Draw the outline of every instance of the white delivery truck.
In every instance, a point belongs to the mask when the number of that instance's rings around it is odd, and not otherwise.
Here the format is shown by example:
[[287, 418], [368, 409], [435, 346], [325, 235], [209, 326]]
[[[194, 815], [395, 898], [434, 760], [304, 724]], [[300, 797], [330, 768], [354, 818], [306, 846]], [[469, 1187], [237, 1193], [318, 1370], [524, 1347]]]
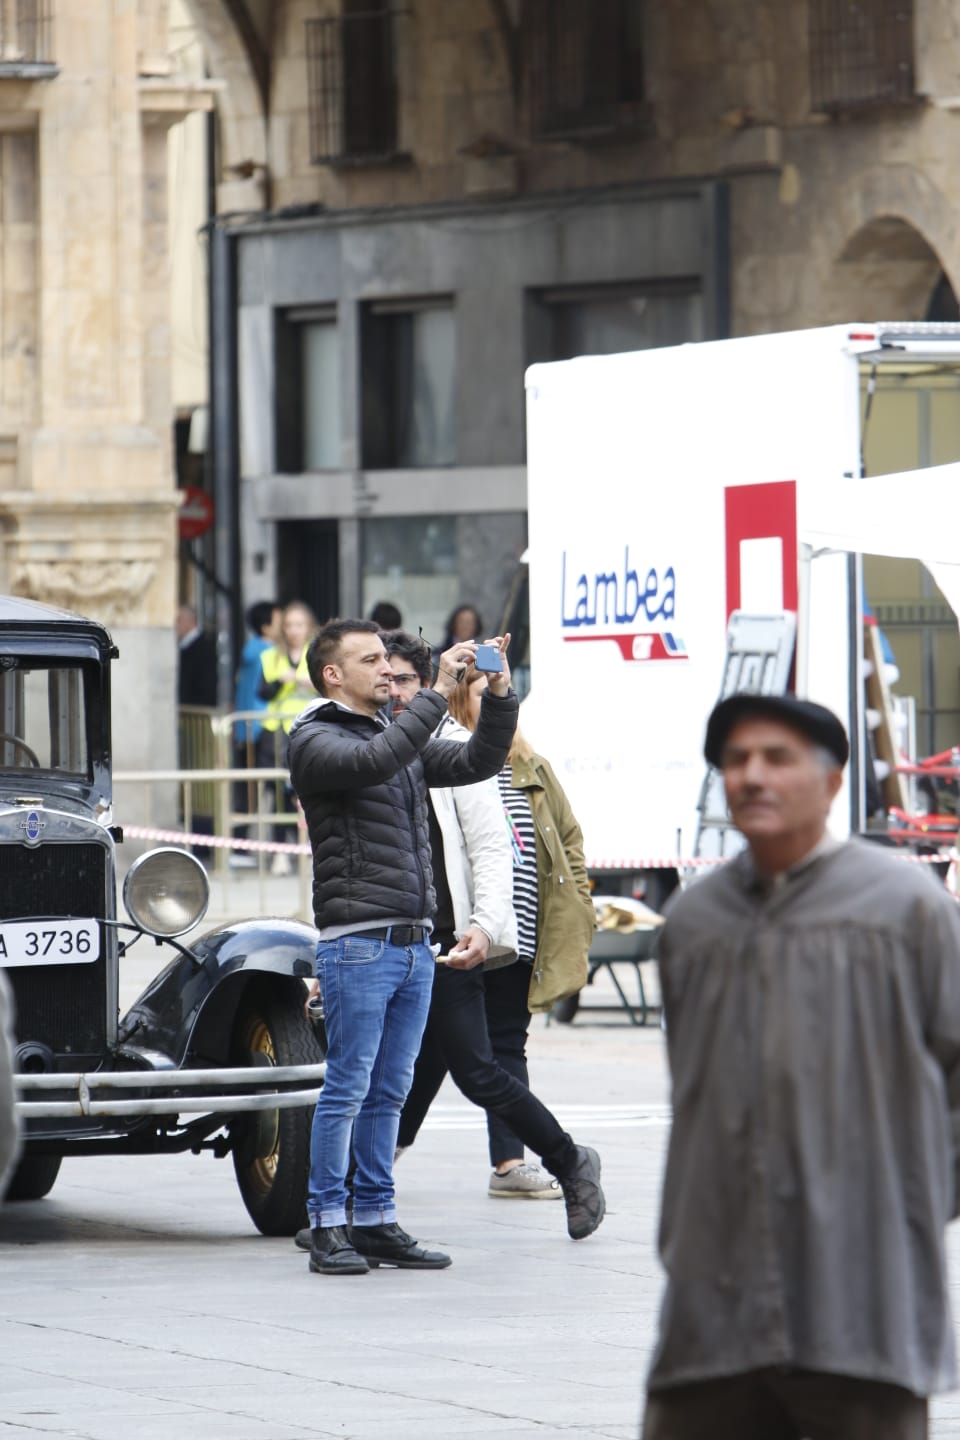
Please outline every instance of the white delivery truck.
[[[531, 688], [521, 724], [558, 773], [584, 830], [588, 864], [593, 871], [649, 871], [695, 855], [706, 769], [701, 750], [706, 717], [724, 688], [730, 616], [796, 616], [795, 651], [788, 659], [789, 687], [836, 710], [848, 727], [854, 749], [846, 791], [834, 808], [833, 825], [840, 834], [863, 828], [865, 722], [860, 554], [923, 560], [956, 614], [960, 608], [960, 464], [930, 462], [960, 456], [960, 325], [849, 324], [796, 332], [536, 365], [527, 374]], [[907, 460], [895, 473], [863, 475], [865, 427], [880, 424], [888, 452]]]

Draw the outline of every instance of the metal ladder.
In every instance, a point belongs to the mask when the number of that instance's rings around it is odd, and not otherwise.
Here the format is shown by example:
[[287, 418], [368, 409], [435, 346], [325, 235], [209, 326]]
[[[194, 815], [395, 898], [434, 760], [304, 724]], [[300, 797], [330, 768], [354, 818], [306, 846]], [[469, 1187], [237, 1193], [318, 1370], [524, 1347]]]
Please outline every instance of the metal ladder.
[[[727, 651], [719, 701], [735, 693], [784, 694], [790, 677], [796, 638], [796, 616], [791, 611], [759, 616], [735, 610], [731, 615], [727, 633]], [[727, 809], [721, 773], [708, 765], [697, 806], [698, 820], [693, 853], [698, 858], [728, 858], [744, 847], [743, 838], [731, 823]]]

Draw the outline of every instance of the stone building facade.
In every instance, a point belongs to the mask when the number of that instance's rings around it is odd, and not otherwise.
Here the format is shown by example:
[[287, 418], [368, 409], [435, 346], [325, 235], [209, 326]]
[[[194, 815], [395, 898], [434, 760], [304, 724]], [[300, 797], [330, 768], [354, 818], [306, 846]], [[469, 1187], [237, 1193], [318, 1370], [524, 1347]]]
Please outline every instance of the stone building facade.
[[[450, 602], [469, 597], [495, 617], [524, 541], [523, 373], [527, 362], [552, 355], [789, 329], [848, 319], [955, 318], [960, 272], [960, 173], [954, 159], [960, 103], [960, 18], [951, 0], [798, 0], [297, 0], [192, 0], [191, 11], [208, 36], [210, 71], [228, 81], [220, 123], [218, 210], [236, 265], [232, 302], [236, 316], [236, 406], [220, 420], [235, 431], [241, 593], [302, 592], [321, 610], [356, 610], [379, 598], [397, 598], [410, 621], [434, 630]], [[886, 425], [900, 464], [960, 457], [953, 391], [931, 396], [915, 378], [900, 410], [907, 428]], [[914, 643], [919, 615], [944, 615], [921, 575], [872, 578], [879, 606], [908, 604]], [[960, 716], [960, 679], [933, 703]], [[878, 420], [871, 463], [893, 469], [880, 452]]]
[[124, 766], [173, 763], [175, 741], [171, 703], [175, 658], [171, 631], [176, 565], [175, 520], [177, 503], [170, 444], [170, 280], [167, 262], [167, 132], [189, 109], [211, 103], [205, 87], [188, 85], [175, 73], [167, 51], [166, 4], [156, 0], [120, 5], [101, 0], [72, 0], [69, 5], [34, 0], [0, 7], [0, 588], [95, 616], [112, 626], [122, 655], [118, 680], [117, 757]]
[[[133, 684], [119, 686], [124, 765], [172, 755], [171, 744], [142, 719], [172, 705], [176, 538], [172, 430], [167, 129], [189, 110], [215, 104], [213, 288], [213, 409], [208, 483], [216, 492], [218, 525], [202, 560], [231, 597], [234, 640], [242, 604], [272, 593], [303, 594], [322, 612], [354, 610], [393, 597], [429, 635], [455, 600], [471, 598], [494, 620], [525, 542], [523, 371], [531, 359], [858, 319], [955, 317], [960, 273], [960, 178], [954, 158], [960, 103], [960, 16], [951, 0], [503, 0], [181, 0], [204, 53], [207, 82], [177, 75], [166, 0], [3, 0], [0, 17], [0, 585], [95, 612], [114, 623]], [[942, 378], [899, 396], [898, 463], [959, 457], [955, 396]], [[936, 608], [920, 576], [877, 582], [881, 604]]]

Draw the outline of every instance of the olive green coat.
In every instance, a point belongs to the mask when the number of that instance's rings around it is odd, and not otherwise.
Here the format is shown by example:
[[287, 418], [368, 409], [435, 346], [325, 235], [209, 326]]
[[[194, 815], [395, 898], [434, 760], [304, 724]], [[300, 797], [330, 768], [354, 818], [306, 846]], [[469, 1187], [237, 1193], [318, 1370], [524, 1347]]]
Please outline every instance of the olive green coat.
[[563, 790], [547, 761], [537, 755], [512, 761], [512, 785], [527, 792], [535, 827], [538, 886], [538, 939], [528, 995], [528, 1006], [533, 1013], [549, 1011], [556, 1001], [578, 992], [586, 981], [588, 970], [587, 956], [595, 928], [595, 912], [586, 873], [582, 834]]

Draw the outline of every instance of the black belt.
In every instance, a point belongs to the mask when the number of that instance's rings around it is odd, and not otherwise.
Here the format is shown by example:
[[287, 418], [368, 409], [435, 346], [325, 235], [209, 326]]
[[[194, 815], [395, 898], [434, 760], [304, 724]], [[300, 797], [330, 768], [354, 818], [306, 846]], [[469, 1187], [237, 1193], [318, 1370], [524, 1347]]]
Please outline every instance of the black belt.
[[350, 933], [358, 937], [384, 941], [397, 946], [404, 947], [409, 945], [426, 943], [429, 932], [424, 926], [394, 925], [395, 926]]

